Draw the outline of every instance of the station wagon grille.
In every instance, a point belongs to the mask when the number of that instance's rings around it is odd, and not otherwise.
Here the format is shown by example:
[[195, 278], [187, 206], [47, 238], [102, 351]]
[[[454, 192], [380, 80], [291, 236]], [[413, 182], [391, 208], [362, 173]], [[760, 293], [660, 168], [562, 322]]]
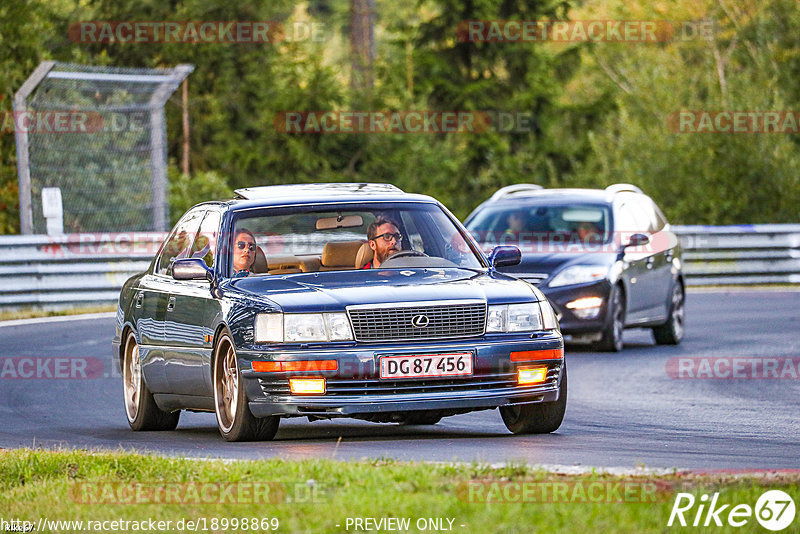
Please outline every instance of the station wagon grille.
[[486, 317], [486, 304], [482, 302], [472, 302], [425, 306], [387, 305], [383, 308], [372, 308], [353, 307], [348, 310], [356, 341], [391, 341], [421, 339], [439, 339], [478, 336], [484, 334]]
[[[475, 376], [461, 378], [439, 379], [415, 379], [393, 380], [343, 378], [331, 377], [326, 380], [327, 390], [325, 396], [391, 395], [410, 394], [424, 394], [448, 392], [452, 393], [491, 389], [511, 389], [528, 388], [532, 386], [518, 386], [516, 382], [516, 373], [498, 373], [493, 375]], [[264, 378], [258, 378], [264, 394], [278, 396], [291, 395], [287, 378], [270, 379]], [[560, 371], [560, 367], [551, 367], [548, 371], [546, 381], [534, 387], [553, 387], [557, 384]]]

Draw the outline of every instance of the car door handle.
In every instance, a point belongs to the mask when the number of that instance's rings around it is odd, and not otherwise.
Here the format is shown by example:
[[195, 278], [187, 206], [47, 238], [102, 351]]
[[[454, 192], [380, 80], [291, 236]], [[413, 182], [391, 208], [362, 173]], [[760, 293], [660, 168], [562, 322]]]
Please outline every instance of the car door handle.
[[654, 256], [649, 256], [646, 263], [647, 269], [652, 269], [654, 264], [654, 260], [655, 260]]
[[135, 301], [135, 306], [136, 308], [140, 308], [142, 307], [144, 294], [145, 293], [141, 292], [137, 294]]
[[170, 312], [174, 310], [175, 304], [175, 297], [170, 297], [168, 302], [167, 311]]

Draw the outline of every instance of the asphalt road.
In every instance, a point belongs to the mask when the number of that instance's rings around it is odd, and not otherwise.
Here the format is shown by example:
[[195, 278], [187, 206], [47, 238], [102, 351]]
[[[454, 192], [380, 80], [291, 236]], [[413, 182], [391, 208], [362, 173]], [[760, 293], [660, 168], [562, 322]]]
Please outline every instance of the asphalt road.
[[[557, 434], [513, 437], [504, 427], [497, 409], [447, 418], [433, 427], [371, 423], [345, 419], [309, 423], [306, 419], [284, 420], [274, 442], [226, 443], [218, 434], [213, 414], [183, 413], [176, 432], [131, 432], [125, 420], [120, 377], [113, 376], [109, 353], [114, 319], [108, 318], [0, 326], [0, 448], [40, 446], [127, 450], [193, 457], [250, 458], [334, 458], [389, 457], [403, 460], [504, 462], [521, 460], [531, 464], [709, 469], [800, 468], [800, 379], [674, 379], [668, 372], [668, 360], [678, 357], [800, 357], [800, 292], [782, 291], [690, 292], [687, 301], [688, 326], [684, 342], [678, 347], [655, 346], [648, 330], [630, 330], [625, 332], [625, 350], [618, 354], [604, 354], [568, 346], [569, 398], [566, 419]], [[16, 371], [31, 372], [31, 367], [20, 367], [20, 357], [56, 358], [77, 356], [87, 358], [86, 379], [56, 378], [68, 369], [37, 359], [38, 374], [54, 378], [13, 378]], [[93, 362], [105, 368], [94, 369]]]

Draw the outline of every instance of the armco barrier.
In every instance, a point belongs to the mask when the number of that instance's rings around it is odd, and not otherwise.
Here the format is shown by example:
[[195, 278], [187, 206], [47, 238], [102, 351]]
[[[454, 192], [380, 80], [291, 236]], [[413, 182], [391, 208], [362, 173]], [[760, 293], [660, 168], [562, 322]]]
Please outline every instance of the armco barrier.
[[130, 276], [147, 268], [166, 234], [159, 232], [133, 232], [131, 233], [71, 234], [60, 236], [0, 236], [0, 309], [10, 309], [31, 307], [53, 309], [82, 305], [105, 304], [113, 303], [117, 300], [121, 286]]
[[673, 226], [673, 231], [680, 237], [684, 252], [685, 271], [688, 285], [744, 285], [767, 284], [800, 284], [800, 224], [781, 225], [692, 226]]
[[[113, 303], [117, 300], [120, 287], [128, 277], [147, 268], [165, 235], [157, 232], [137, 232], [133, 233], [71, 234], [60, 236], [0, 236], [0, 310], [24, 307], [51, 308]], [[685, 271], [689, 285], [731, 284], [736, 285], [800, 283], [800, 224], [786, 225], [692, 226], [674, 226], [673, 230], [679, 235], [684, 249]]]

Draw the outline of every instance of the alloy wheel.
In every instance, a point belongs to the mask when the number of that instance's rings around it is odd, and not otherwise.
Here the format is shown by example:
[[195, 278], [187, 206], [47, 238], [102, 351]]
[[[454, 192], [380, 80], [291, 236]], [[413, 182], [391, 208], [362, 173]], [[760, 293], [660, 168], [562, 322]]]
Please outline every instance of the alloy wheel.
[[136, 342], [134, 334], [130, 333], [126, 341], [123, 374], [125, 405], [126, 413], [129, 421], [133, 422], [138, 414], [141, 391], [141, 365], [139, 357], [139, 348]]

